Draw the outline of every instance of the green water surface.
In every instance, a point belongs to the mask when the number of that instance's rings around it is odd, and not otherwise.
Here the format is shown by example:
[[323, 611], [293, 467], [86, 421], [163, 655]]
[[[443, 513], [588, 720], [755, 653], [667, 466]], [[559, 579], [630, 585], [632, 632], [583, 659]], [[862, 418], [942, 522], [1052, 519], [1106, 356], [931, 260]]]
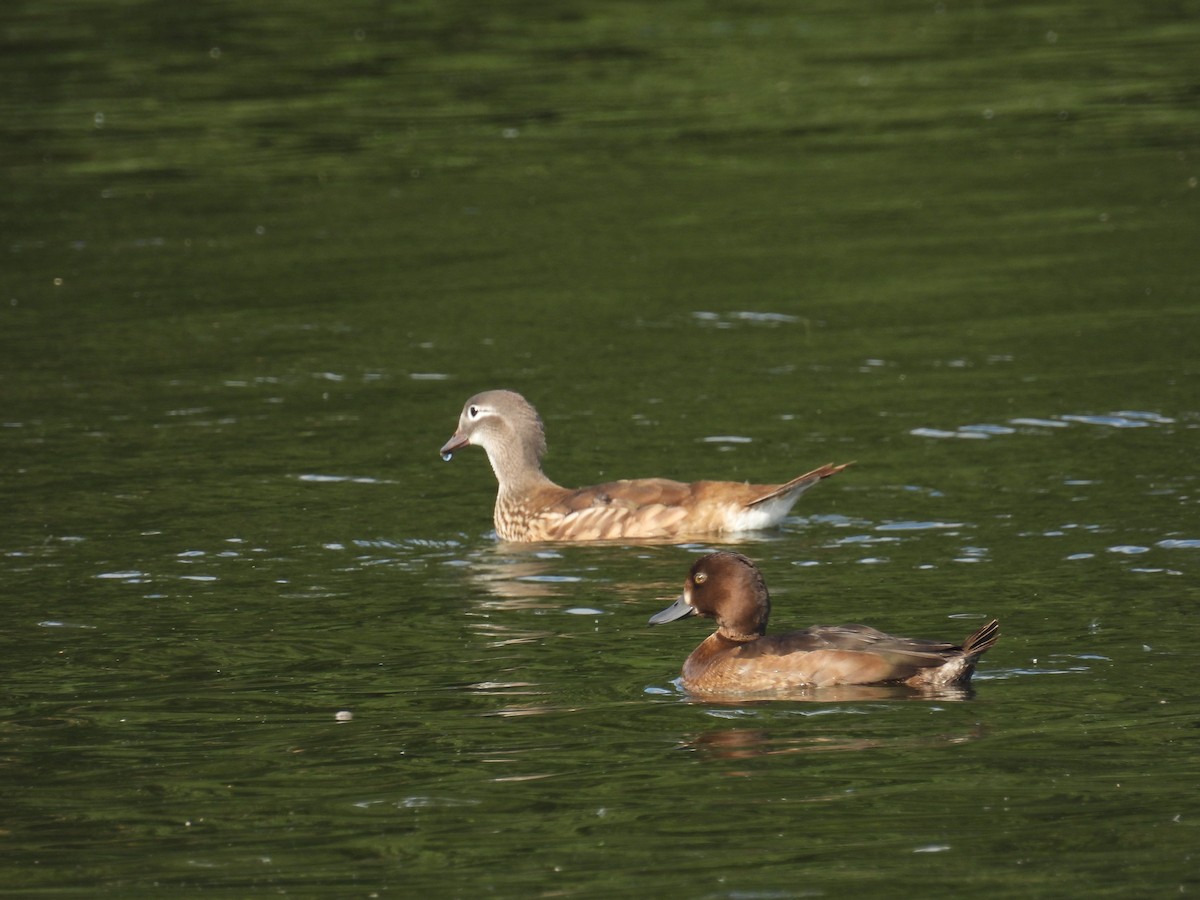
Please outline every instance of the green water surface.
[[[0, 660], [0, 894], [656, 897], [1171, 897], [1200, 889], [1200, 703], [1196, 688], [1200, 395], [1200, 5], [660, 2], [275, 4], [15, 1], [0, 11], [0, 159], [6, 184], [0, 224]], [[992, 615], [1004, 629], [964, 702], [893, 697], [720, 704], [690, 701], [672, 682], [709, 625], [694, 619], [652, 629], [645, 620], [673, 598], [698, 551], [727, 545], [759, 561], [775, 599], [773, 630], [857, 620], [903, 634], [959, 640]], [[466, 397], [492, 386], [519, 389], [539, 407], [549, 434], [548, 474], [568, 486], [641, 475], [778, 482], [827, 461], [857, 464], [808, 493], [780, 529], [731, 544], [572, 546], [498, 544], [490, 528], [495, 482], [480, 450], [438, 461]]]

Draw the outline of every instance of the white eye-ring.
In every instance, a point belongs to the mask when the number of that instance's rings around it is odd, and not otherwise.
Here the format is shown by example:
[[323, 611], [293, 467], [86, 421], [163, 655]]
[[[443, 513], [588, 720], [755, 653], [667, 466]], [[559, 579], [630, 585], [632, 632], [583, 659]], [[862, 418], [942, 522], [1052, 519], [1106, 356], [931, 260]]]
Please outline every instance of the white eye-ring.
[[469, 417], [473, 419], [478, 417], [479, 413], [479, 409], [475, 406], [471, 406], [468, 410]]

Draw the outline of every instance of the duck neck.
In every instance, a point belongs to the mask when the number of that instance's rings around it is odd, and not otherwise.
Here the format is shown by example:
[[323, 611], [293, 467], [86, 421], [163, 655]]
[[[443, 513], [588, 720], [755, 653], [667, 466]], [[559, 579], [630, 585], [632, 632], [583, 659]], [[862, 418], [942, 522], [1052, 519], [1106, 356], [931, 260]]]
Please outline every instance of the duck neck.
[[553, 484], [542, 471], [540, 449], [536, 441], [515, 441], [488, 447], [487, 452], [489, 461], [498, 482], [500, 495], [522, 495], [537, 487]]

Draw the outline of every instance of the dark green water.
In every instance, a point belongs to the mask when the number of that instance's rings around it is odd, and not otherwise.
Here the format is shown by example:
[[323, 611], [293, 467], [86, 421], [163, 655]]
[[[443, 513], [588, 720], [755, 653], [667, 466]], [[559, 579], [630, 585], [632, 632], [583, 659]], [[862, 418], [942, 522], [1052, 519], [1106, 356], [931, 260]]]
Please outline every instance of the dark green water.
[[[1196, 5], [658, 3], [320, 4], [17, 3], [0, 12], [4, 189], [0, 278], [0, 659], [0, 892], [158, 896], [198, 890], [221, 895], [843, 897], [848, 895], [1171, 896], [1200, 889], [1200, 710], [1194, 664], [1200, 567], [1200, 267], [1200, 7]], [[437, 460], [467, 395], [501, 385], [524, 391], [547, 420], [550, 475], [568, 485], [634, 475], [781, 480], [827, 460], [858, 464], [807, 495], [781, 530], [741, 542], [773, 586], [776, 629], [855, 619], [900, 633], [959, 639], [990, 615], [1004, 626], [965, 703], [888, 698], [722, 705], [689, 702], [671, 683], [706, 627], [695, 620], [648, 629], [702, 546], [502, 546], [490, 534], [494, 480], [480, 451]]]

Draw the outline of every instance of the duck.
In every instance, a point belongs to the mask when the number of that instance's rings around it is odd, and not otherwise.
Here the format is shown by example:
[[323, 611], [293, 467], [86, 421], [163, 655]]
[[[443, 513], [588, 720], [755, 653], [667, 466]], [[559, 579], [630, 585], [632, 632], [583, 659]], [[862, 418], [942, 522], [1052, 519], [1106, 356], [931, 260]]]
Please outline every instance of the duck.
[[730, 551], [715, 551], [695, 560], [685, 580], [683, 592], [674, 603], [648, 619], [652, 626], [694, 616], [714, 618], [718, 628], [685, 659], [679, 684], [691, 695], [763, 694], [851, 685], [901, 685], [913, 688], [953, 688], [967, 685], [981, 656], [996, 643], [1000, 634], [998, 620], [991, 619], [958, 644], [891, 635], [864, 624], [820, 625], [784, 634], [766, 635], [771, 603], [766, 583], [758, 567], [746, 556]]
[[493, 519], [497, 538], [511, 542], [580, 542], [614, 540], [672, 540], [694, 535], [756, 531], [775, 526], [785, 517], [800, 496], [818, 482], [842, 471], [851, 463], [824, 465], [779, 485], [763, 485], [726, 481], [681, 482], [663, 478], [627, 479], [574, 489], [560, 486], [546, 476], [541, 465], [547, 445], [543, 423], [535, 408], [519, 393], [509, 390], [488, 390], [470, 397], [463, 406], [456, 431], [439, 452], [449, 462], [455, 453], [471, 445], [484, 448], [498, 483]]

